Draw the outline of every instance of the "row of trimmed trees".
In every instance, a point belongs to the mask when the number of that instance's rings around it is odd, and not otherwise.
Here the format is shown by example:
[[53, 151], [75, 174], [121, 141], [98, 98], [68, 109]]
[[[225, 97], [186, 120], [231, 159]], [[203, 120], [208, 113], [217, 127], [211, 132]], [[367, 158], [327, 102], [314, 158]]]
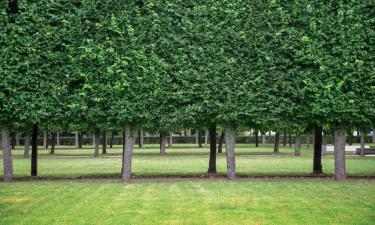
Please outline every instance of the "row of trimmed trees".
[[[185, 128], [200, 129], [207, 126], [212, 132], [217, 125], [224, 127], [229, 180], [235, 178], [235, 131], [243, 124], [258, 130], [270, 130], [281, 131], [289, 129], [299, 134], [311, 126], [320, 131], [323, 125], [335, 128], [335, 166], [337, 179], [345, 179], [345, 162], [344, 151], [346, 128], [353, 125], [362, 129], [374, 127], [375, 121], [375, 92], [374, 59], [374, 22], [372, 14], [373, 3], [369, 1], [340, 1], [312, 2], [307, 0], [283, 1], [183, 1], [100, 1], [73, 1], [61, 0], [51, 1], [7, 0], [0, 3], [0, 73], [0, 119], [4, 157], [4, 181], [12, 180], [12, 161], [9, 140], [9, 127], [16, 123], [33, 130], [33, 137], [41, 126], [63, 131], [73, 123], [95, 131], [120, 127], [124, 132], [124, 158], [122, 178], [125, 182], [131, 178], [132, 142], [138, 130], [143, 129], [162, 133]], [[319, 171], [319, 141], [315, 141], [316, 152], [313, 160]], [[32, 139], [32, 165], [36, 165], [36, 139]]]

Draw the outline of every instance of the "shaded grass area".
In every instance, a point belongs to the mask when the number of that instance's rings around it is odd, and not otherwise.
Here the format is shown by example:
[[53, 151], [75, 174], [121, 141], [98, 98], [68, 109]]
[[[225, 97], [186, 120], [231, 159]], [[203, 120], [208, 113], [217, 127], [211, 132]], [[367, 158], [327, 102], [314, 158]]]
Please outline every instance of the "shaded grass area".
[[0, 224], [26, 224], [30, 225], [53, 224], [220, 224], [373, 224], [375, 217], [375, 181], [369, 180], [362, 180], [339, 182], [318, 179], [318, 180], [246, 180], [229, 181], [225, 180], [164, 181], [160, 182], [136, 181], [126, 184], [111, 182], [90, 182], [80, 183], [58, 182], [34, 182], [7, 184], [0, 183]]
[[[77, 178], [84, 177], [88, 178], [103, 177], [120, 177], [122, 159], [118, 157], [102, 157], [100, 158], [40, 158], [38, 161], [38, 176], [48, 178]], [[208, 168], [208, 155], [167, 155], [163, 156], [155, 155], [134, 155], [133, 162], [132, 172], [134, 176], [152, 176], [156, 177], [163, 176], [201, 176], [205, 175]], [[236, 167], [238, 175], [249, 176], [292, 176], [309, 175], [312, 171], [312, 154], [305, 153], [300, 157], [296, 157], [288, 155], [237, 155], [236, 160]], [[375, 176], [375, 157], [368, 157], [346, 156], [346, 168], [348, 176]], [[30, 159], [16, 158], [14, 161], [14, 174], [16, 178], [24, 178], [30, 176]], [[334, 160], [332, 155], [327, 155], [322, 157], [323, 169], [324, 173], [330, 175], [334, 174]], [[217, 156], [217, 168], [219, 175], [225, 175], [226, 171], [226, 158], [224, 153]], [[1, 169], [0, 176], [4, 175]], [[0, 166], [2, 168], [2, 160]]]

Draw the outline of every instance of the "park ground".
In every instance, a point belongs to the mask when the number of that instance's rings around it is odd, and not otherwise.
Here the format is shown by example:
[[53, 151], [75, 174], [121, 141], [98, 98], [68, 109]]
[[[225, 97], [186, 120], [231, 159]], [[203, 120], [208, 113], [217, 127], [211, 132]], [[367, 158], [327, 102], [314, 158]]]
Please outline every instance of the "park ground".
[[272, 155], [272, 146], [255, 147], [251, 145], [237, 145], [236, 165], [238, 174], [241, 178], [231, 181], [225, 179], [226, 166], [225, 153], [218, 155], [217, 162], [218, 176], [209, 176], [205, 173], [208, 165], [208, 148], [198, 148], [188, 145], [176, 145], [171, 149], [167, 149], [166, 156], [158, 156], [158, 145], [150, 145], [140, 149], [135, 147], [133, 161], [133, 180], [126, 184], [120, 182], [121, 150], [120, 145], [108, 150], [107, 156], [92, 158], [93, 151], [92, 146], [85, 146], [81, 151], [64, 146], [58, 146], [55, 156], [50, 156], [47, 150], [40, 150], [40, 157], [38, 161], [38, 178], [30, 178], [30, 159], [22, 159], [22, 147], [13, 151], [14, 155], [14, 168], [15, 182], [11, 184], [0, 183], [0, 224], [160, 224], [375, 224], [375, 157], [361, 157], [350, 155], [346, 156], [348, 180], [338, 182], [329, 177], [333, 174], [334, 162], [331, 154], [322, 157], [324, 176], [311, 178], [312, 162], [312, 148], [303, 148], [301, 157], [293, 157], [293, 148], [281, 147], [279, 155]]

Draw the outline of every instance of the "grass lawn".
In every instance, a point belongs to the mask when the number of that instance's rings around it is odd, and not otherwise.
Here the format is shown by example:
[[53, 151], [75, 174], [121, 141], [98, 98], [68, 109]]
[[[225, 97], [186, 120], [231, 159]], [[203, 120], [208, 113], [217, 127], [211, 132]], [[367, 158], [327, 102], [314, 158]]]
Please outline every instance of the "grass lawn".
[[93, 182], [21, 182], [13, 184], [0, 184], [0, 224], [25, 224], [29, 225], [54, 224], [165, 224], [333, 224], [374, 224], [375, 218], [375, 182], [363, 180], [339, 182], [318, 179], [318, 180], [242, 180], [234, 181], [218, 180], [150, 181], [134, 181], [129, 184], [99, 181]]
[[[47, 150], [41, 150], [41, 156], [38, 162], [38, 175], [46, 180], [30, 179], [30, 159], [14, 158], [14, 174], [17, 182], [10, 184], [0, 183], [0, 224], [149, 224], [375, 224], [375, 180], [360, 179], [337, 182], [330, 179], [240, 179], [232, 181], [218, 178], [160, 179], [134, 179], [131, 183], [125, 184], [119, 182], [121, 159], [118, 155], [122, 152], [120, 146], [109, 151], [114, 157], [86, 158], [50, 158]], [[159, 157], [157, 145], [135, 150], [132, 169], [134, 177], [145, 176], [159, 177], [164, 175], [179, 176], [185, 175], [196, 176], [205, 175], [208, 164], [208, 149], [179, 145], [167, 150], [168, 154]], [[312, 169], [312, 149], [303, 148], [301, 157], [292, 156], [293, 149], [288, 147], [281, 148], [282, 155], [272, 155], [272, 146], [257, 148], [248, 145], [240, 145], [237, 149], [236, 165], [238, 174], [250, 176], [267, 175], [303, 175], [310, 174]], [[375, 157], [361, 157], [347, 155], [347, 173], [351, 176], [375, 176]], [[92, 146], [86, 146], [85, 150], [61, 149], [55, 152], [61, 155], [92, 155]], [[322, 157], [324, 173], [333, 174], [334, 161], [332, 154]], [[225, 154], [219, 154], [217, 160], [218, 173], [224, 175], [226, 171]], [[104, 177], [114, 179], [72, 179], [81, 177], [92, 178]], [[20, 157], [24, 152], [20, 149], [12, 152]]]

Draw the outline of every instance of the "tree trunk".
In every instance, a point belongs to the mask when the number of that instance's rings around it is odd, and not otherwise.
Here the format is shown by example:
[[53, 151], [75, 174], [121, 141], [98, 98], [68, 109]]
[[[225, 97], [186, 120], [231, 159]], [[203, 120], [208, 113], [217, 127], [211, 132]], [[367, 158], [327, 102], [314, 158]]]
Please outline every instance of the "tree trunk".
[[94, 157], [98, 157], [99, 156], [99, 152], [100, 138], [100, 130], [97, 128], [95, 128], [94, 131], [94, 147], [95, 145]]
[[346, 179], [345, 166], [345, 153], [346, 135], [346, 131], [345, 127], [346, 127], [344, 123], [337, 123], [335, 127], [335, 179], [338, 180], [342, 180]]
[[349, 136], [349, 144], [348, 142], [349, 146], [352, 146], [354, 137], [353, 132], [351, 128], [350, 127], [347, 131]]
[[16, 142], [16, 146], [20, 146], [20, 136], [19, 132], [16, 132], [15, 135]]
[[164, 155], [165, 154], [166, 144], [166, 133], [165, 131], [161, 131], [160, 134], [160, 155]]
[[6, 182], [12, 182], [13, 180], [13, 165], [11, 148], [10, 137], [10, 130], [8, 125], [3, 125], [1, 131], [2, 135], [2, 139], [3, 159], [3, 168], [4, 174], [3, 181]]
[[92, 144], [94, 147], [96, 142], [95, 137], [95, 133], [93, 133], [93, 136], [92, 140], [93, 140]]
[[80, 132], [78, 132], [78, 148], [81, 149], [82, 149], [82, 133]]
[[199, 131], [197, 130], [195, 130], [195, 144], [198, 144], [199, 142]]
[[207, 147], [208, 143], [208, 132], [206, 129], [205, 134], [205, 147]]
[[37, 166], [38, 148], [37, 144], [38, 132], [38, 125], [36, 124], [33, 125], [32, 136], [32, 144], [31, 161], [31, 176], [37, 176]]
[[216, 174], [217, 173], [216, 166], [216, 123], [214, 123], [210, 125], [208, 129], [210, 138], [210, 153], [209, 162], [208, 173], [212, 173]]
[[296, 136], [295, 151], [294, 155], [296, 156], [300, 156], [301, 154], [300, 155], [301, 143], [301, 136], [299, 131], [297, 131]]
[[125, 150], [123, 156], [123, 162], [122, 169], [123, 173], [122, 174], [122, 178], [123, 182], [126, 182], [130, 180], [131, 178], [131, 166], [132, 162], [133, 144], [133, 133], [130, 124], [126, 123], [124, 123], [125, 141], [124, 139]]
[[111, 136], [109, 146], [110, 144], [110, 148], [113, 148], [114, 138], [114, 131], [111, 131]]
[[291, 133], [289, 133], [288, 138], [289, 143], [289, 147], [292, 147], [292, 142]]
[[266, 133], [262, 133], [262, 145], [265, 145], [266, 143]]
[[220, 136], [218, 149], [218, 153], [222, 153], [222, 147], [225, 137], [225, 132], [223, 131]]
[[285, 147], [286, 146], [286, 142], [287, 136], [286, 132], [284, 132], [283, 141], [283, 146]]
[[173, 144], [173, 132], [170, 132], [169, 137], [169, 143], [168, 147], [171, 148], [172, 148]]
[[231, 179], [235, 179], [236, 175], [235, 162], [235, 127], [231, 124], [225, 124], [224, 128], [225, 130], [225, 140], [226, 146], [227, 166], [227, 178], [231, 180]]
[[198, 132], [198, 140], [199, 148], [203, 147], [202, 146], [202, 140], [201, 135], [202, 137], [202, 132], [200, 129]]
[[313, 168], [313, 173], [316, 174], [323, 174], [321, 161], [322, 143], [322, 126], [318, 125], [316, 125], [314, 129], [314, 149]]
[[365, 156], [365, 131], [363, 128], [360, 133], [361, 137], [360, 135], [360, 146], [361, 144], [360, 156], [363, 157]]
[[259, 147], [259, 143], [258, 130], [255, 130], [255, 146], [258, 147]]
[[48, 131], [44, 131], [43, 146], [45, 149], [48, 149]]
[[143, 136], [142, 138], [143, 134], [142, 136], [142, 130], [139, 129], [138, 132], [138, 142], [139, 148], [142, 148], [143, 146], [143, 142], [142, 140]]
[[79, 139], [78, 141], [79, 137], [79, 132], [77, 131], [75, 131], [75, 148], [78, 149], [79, 147]]
[[277, 131], [275, 135], [274, 148], [274, 154], [278, 154], [279, 152], [279, 148], [280, 142], [279, 144], [280, 140], [280, 133], [278, 132]]
[[28, 130], [25, 135], [25, 139], [24, 146], [25, 147], [24, 152], [24, 158], [29, 158], [30, 156], [29, 157], [30, 147], [30, 133]]
[[272, 144], [272, 135], [270, 130], [269, 133], [269, 144]]
[[326, 144], [327, 140], [326, 136], [327, 136], [325, 131], [323, 129], [322, 144], [322, 149], [321, 154], [323, 155], [327, 155], [327, 148]]
[[107, 153], [106, 149], [107, 151], [107, 131], [105, 130], [103, 130], [102, 135], [102, 154], [106, 154]]
[[60, 133], [58, 130], [56, 133], [56, 145], [59, 146], [60, 144]]
[[55, 142], [56, 136], [55, 132], [51, 132], [51, 149], [50, 154], [54, 154], [55, 152]]
[[10, 136], [11, 140], [10, 138], [11, 142], [11, 149], [15, 149], [16, 143], [16, 137], [15, 139], [16, 135], [13, 131], [13, 133], [10, 133]]

